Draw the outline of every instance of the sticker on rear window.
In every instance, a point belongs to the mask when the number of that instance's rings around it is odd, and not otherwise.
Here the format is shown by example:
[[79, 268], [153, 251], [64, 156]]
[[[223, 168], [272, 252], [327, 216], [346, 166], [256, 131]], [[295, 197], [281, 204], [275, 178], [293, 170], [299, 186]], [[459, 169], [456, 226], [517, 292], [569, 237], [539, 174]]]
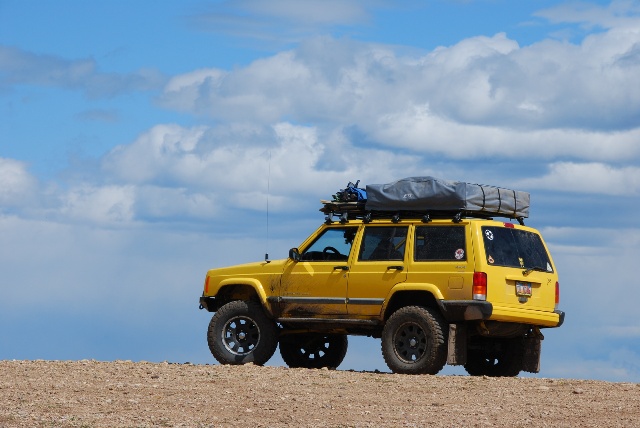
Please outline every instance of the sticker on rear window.
[[487, 259], [488, 263], [493, 264], [494, 262], [494, 261], [493, 257], [489, 255]]
[[493, 232], [490, 230], [485, 230], [485, 235], [488, 240], [492, 241], [494, 238]]
[[464, 257], [464, 250], [462, 249], [457, 249], [455, 252], [455, 259], [458, 260], [462, 260]]

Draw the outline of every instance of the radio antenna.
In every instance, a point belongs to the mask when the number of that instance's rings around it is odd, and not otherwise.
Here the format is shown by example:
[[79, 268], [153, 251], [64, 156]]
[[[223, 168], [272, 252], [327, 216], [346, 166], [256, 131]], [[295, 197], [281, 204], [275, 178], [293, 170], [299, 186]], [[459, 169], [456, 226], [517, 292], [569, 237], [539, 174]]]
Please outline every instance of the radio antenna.
[[270, 185], [270, 180], [271, 158], [271, 151], [269, 148], [268, 153], [268, 167], [267, 186], [266, 209], [266, 238], [265, 261], [266, 263], [270, 263], [268, 252], [269, 238], [269, 207]]

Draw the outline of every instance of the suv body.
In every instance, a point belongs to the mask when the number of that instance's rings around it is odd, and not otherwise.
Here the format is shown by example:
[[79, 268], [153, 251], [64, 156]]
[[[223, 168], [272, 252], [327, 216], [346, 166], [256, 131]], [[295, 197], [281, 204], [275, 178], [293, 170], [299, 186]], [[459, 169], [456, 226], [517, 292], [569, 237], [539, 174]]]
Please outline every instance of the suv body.
[[523, 225], [480, 218], [385, 218], [324, 223], [297, 248], [291, 249], [287, 259], [261, 262], [210, 270], [206, 276], [200, 307], [215, 313], [209, 325], [207, 342], [214, 357], [223, 364], [264, 363], [274, 354], [278, 343], [284, 362], [293, 367], [337, 367], [345, 356], [348, 335], [364, 335], [381, 338], [384, 359], [393, 372], [413, 374], [424, 373], [435, 374], [446, 364], [463, 365], [470, 375], [515, 376], [521, 371], [539, 372], [542, 328], [561, 326], [565, 314], [558, 310], [559, 294], [558, 274], [547, 247], [538, 231]]

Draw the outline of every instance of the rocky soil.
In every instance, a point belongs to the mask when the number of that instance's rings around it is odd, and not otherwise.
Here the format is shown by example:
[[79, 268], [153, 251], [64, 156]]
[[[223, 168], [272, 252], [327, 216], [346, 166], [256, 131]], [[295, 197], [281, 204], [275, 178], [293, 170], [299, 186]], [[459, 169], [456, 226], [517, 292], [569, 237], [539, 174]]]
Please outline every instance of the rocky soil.
[[640, 384], [560, 379], [496, 378], [457, 376], [418, 376], [333, 370], [289, 369], [282, 367], [199, 365], [118, 361], [103, 362], [83, 361], [0, 361], [0, 427], [361, 427], [629, 427], [640, 426]]

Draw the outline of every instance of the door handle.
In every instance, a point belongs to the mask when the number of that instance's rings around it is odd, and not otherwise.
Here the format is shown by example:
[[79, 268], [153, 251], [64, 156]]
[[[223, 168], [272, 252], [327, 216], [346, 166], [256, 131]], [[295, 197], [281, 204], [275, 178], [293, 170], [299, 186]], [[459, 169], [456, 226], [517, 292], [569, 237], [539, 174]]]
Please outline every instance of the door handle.
[[340, 266], [334, 266], [334, 268], [332, 269], [337, 270], [347, 271], [349, 270], [348, 266], [344, 265]]
[[396, 270], [401, 271], [405, 268], [403, 266], [399, 265], [395, 266], [389, 266], [388, 265], [387, 270]]

